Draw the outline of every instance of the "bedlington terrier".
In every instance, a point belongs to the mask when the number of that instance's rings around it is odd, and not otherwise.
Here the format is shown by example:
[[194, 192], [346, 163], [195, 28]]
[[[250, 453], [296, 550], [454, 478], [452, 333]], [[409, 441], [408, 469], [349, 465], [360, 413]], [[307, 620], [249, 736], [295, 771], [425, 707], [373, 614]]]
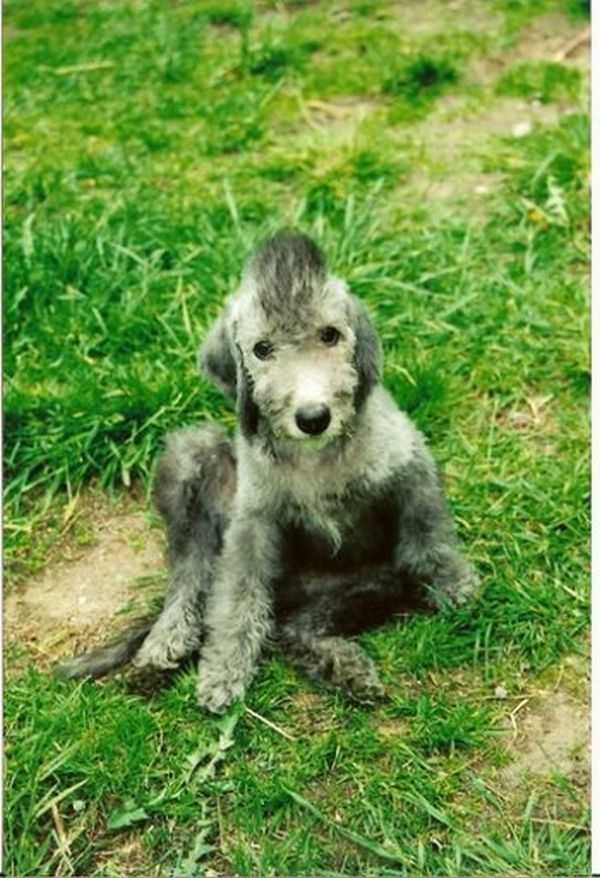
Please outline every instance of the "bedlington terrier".
[[391, 617], [410, 590], [423, 585], [435, 605], [463, 603], [473, 591], [478, 578], [459, 550], [434, 463], [422, 435], [379, 383], [382, 364], [381, 345], [364, 306], [340, 278], [328, 274], [323, 254], [311, 239], [296, 231], [280, 231], [261, 245], [248, 263], [237, 291], [231, 295], [199, 351], [199, 368], [236, 402], [240, 428], [233, 442], [222, 427], [212, 424], [178, 430], [170, 435], [156, 474], [155, 499], [167, 526], [171, 576], [162, 612], [154, 624], [140, 625], [117, 644], [71, 660], [62, 669], [69, 676], [101, 675], [131, 659], [138, 668], [172, 668], [199, 651], [197, 695], [199, 705], [219, 714], [244, 693], [253, 676], [266, 643], [274, 644], [310, 675], [347, 690], [359, 700], [372, 701], [384, 693], [374, 663], [348, 635]]

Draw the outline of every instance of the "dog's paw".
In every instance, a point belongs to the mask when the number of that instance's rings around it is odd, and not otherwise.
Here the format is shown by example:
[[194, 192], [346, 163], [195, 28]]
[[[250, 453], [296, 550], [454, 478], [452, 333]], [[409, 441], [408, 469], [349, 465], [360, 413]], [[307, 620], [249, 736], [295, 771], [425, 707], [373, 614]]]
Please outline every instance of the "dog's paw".
[[358, 702], [372, 704], [385, 698], [385, 690], [380, 680], [376, 665], [370, 657], [360, 649], [356, 643], [339, 638], [324, 639], [321, 643], [325, 650], [326, 662], [320, 666], [321, 675], [337, 688], [341, 688], [352, 698]]
[[460, 608], [476, 598], [481, 589], [481, 582], [480, 578], [473, 568], [469, 568], [463, 575], [455, 579], [450, 577], [441, 583], [437, 582], [428, 589], [428, 602], [433, 608], [441, 610], [447, 608]]
[[475, 598], [480, 592], [482, 583], [480, 578], [474, 570], [470, 570], [469, 574], [458, 582], [453, 592], [453, 602], [455, 606], [460, 606]]
[[133, 666], [139, 670], [168, 670], [177, 668], [179, 663], [177, 655], [172, 653], [167, 642], [161, 641], [157, 638], [153, 638], [152, 641], [146, 640], [136, 655], [133, 660]]
[[243, 679], [234, 675], [225, 676], [222, 669], [216, 672], [207, 664], [201, 662], [198, 670], [199, 676], [196, 692], [198, 705], [212, 713], [221, 714], [228, 708], [233, 701], [243, 696], [245, 689], [245, 683]]
[[387, 694], [380, 680], [374, 680], [372, 681], [359, 681], [355, 684], [347, 687], [348, 695], [354, 700], [362, 704], [373, 705], [379, 702], [383, 701], [387, 698]]
[[134, 666], [139, 669], [149, 669], [166, 670], [175, 668], [199, 648], [201, 640], [201, 632], [199, 624], [192, 624], [182, 617], [170, 623], [168, 617], [159, 619], [139, 649], [133, 661]]
[[361, 703], [368, 704], [374, 704], [386, 698], [386, 692], [375, 667], [370, 661], [365, 663], [362, 668], [358, 668], [343, 681], [343, 686], [351, 698]]

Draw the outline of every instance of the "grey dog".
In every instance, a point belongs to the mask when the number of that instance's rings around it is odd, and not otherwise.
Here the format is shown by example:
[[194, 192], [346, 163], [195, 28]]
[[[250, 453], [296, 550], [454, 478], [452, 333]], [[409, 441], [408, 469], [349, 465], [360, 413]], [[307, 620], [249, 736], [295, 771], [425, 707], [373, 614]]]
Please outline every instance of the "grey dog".
[[191, 655], [200, 651], [197, 694], [199, 705], [218, 713], [246, 691], [266, 643], [274, 644], [312, 676], [345, 689], [360, 700], [373, 701], [384, 693], [374, 663], [348, 635], [389, 618], [398, 608], [407, 590], [424, 587], [434, 605], [463, 603], [478, 584], [476, 573], [460, 552], [434, 463], [422, 435], [379, 383], [382, 364], [381, 345], [366, 310], [342, 280], [328, 273], [323, 255], [311, 239], [296, 231], [281, 231], [263, 243], [248, 262], [237, 291], [229, 298], [199, 352], [199, 368], [238, 404], [239, 430], [233, 443], [218, 425], [180, 429], [170, 435], [156, 474], [155, 499], [167, 526], [171, 577], [162, 611], [156, 621], [134, 628], [118, 643], [72, 660], [61, 669], [69, 676], [98, 676], [133, 659], [137, 668], [174, 668]]

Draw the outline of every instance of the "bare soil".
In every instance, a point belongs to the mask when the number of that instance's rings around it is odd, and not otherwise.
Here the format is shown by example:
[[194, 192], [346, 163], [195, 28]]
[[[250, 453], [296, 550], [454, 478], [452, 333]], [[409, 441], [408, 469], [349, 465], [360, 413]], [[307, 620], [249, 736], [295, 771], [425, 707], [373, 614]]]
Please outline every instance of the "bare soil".
[[[544, 104], [537, 100], [496, 96], [490, 101], [473, 101], [463, 96], [451, 94], [439, 100], [433, 112], [420, 123], [411, 125], [410, 136], [418, 145], [425, 161], [421, 169], [415, 169], [406, 185], [442, 213], [453, 209], [461, 202], [467, 203], [470, 211], [484, 210], [487, 198], [497, 189], [502, 180], [501, 173], [487, 171], [482, 150], [489, 137], [520, 137], [539, 125], [555, 125], [565, 113], [575, 112], [579, 108], [568, 101]], [[467, 79], [490, 89], [506, 67], [526, 61], [555, 61], [579, 68], [587, 74], [589, 66], [589, 38], [583, 25], [557, 12], [537, 19], [521, 32], [516, 43], [499, 52], [475, 57], [470, 63], [465, 74]], [[403, 185], [398, 191], [400, 198], [406, 192]], [[448, 166], [452, 166], [452, 174], [447, 173]]]
[[[159, 529], [150, 525], [143, 507], [130, 502], [117, 509], [112, 501], [95, 497], [82, 500], [81, 516], [86, 520], [86, 528], [63, 543], [60, 555], [52, 559], [42, 572], [24, 581], [4, 597], [4, 628], [6, 645], [25, 652], [39, 666], [47, 666], [59, 657], [84, 649], [103, 640], [110, 631], [118, 627], [119, 615], [130, 609], [140, 609], [147, 601], [150, 584], [156, 591], [164, 578], [164, 540]], [[86, 534], [85, 545], [78, 545], [82, 533]]]
[[[581, 819], [582, 805], [589, 799], [591, 762], [590, 697], [591, 670], [588, 650], [584, 645], [582, 653], [565, 656], [542, 685], [521, 701], [507, 705], [504, 740], [506, 754], [510, 761], [492, 774], [493, 788], [503, 801], [508, 812], [521, 813], [527, 802], [534, 801], [533, 817], [536, 821], [577, 828]], [[569, 785], [565, 787], [563, 780], [569, 780]], [[573, 789], [580, 794], [573, 796]]]
[[544, 778], [555, 773], [573, 778], [589, 765], [590, 727], [589, 707], [561, 689], [536, 700], [535, 705], [523, 717], [509, 745], [509, 750], [513, 758], [512, 762], [503, 768], [500, 774], [500, 780], [503, 786], [517, 786], [527, 777]]

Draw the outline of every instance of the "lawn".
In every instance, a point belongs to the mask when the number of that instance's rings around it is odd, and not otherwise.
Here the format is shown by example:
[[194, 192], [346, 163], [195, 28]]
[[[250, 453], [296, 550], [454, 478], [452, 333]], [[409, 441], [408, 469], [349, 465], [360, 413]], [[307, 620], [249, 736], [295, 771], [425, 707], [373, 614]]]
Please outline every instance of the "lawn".
[[[168, 429], [212, 417], [233, 428], [235, 415], [222, 396], [195, 372], [195, 350], [257, 238], [285, 223], [297, 225], [320, 241], [333, 268], [368, 305], [385, 345], [385, 384], [425, 433], [443, 472], [460, 534], [485, 583], [482, 597], [468, 609], [402, 618], [360, 638], [381, 671], [390, 699], [376, 708], [362, 708], [308, 681], [275, 656], [267, 658], [244, 703], [217, 720], [195, 707], [193, 668], [151, 693], [140, 692], [125, 675], [102, 684], [61, 682], [48, 673], [48, 661], [75, 648], [71, 641], [40, 663], [38, 650], [9, 628], [6, 654], [4, 868], [8, 875], [172, 876], [285, 875], [571, 876], [588, 873], [587, 685], [589, 608], [588, 92], [586, 48], [587, 5], [577, 0], [472, 0], [411, 2], [302, 0], [279, 2], [7, 0], [5, 4], [4, 341], [5, 588], [10, 596], [30, 592], [61, 555], [85, 551], [97, 539], [89, 492], [143, 508], [155, 458]], [[84, 510], [77, 528], [67, 527], [76, 504]]]

